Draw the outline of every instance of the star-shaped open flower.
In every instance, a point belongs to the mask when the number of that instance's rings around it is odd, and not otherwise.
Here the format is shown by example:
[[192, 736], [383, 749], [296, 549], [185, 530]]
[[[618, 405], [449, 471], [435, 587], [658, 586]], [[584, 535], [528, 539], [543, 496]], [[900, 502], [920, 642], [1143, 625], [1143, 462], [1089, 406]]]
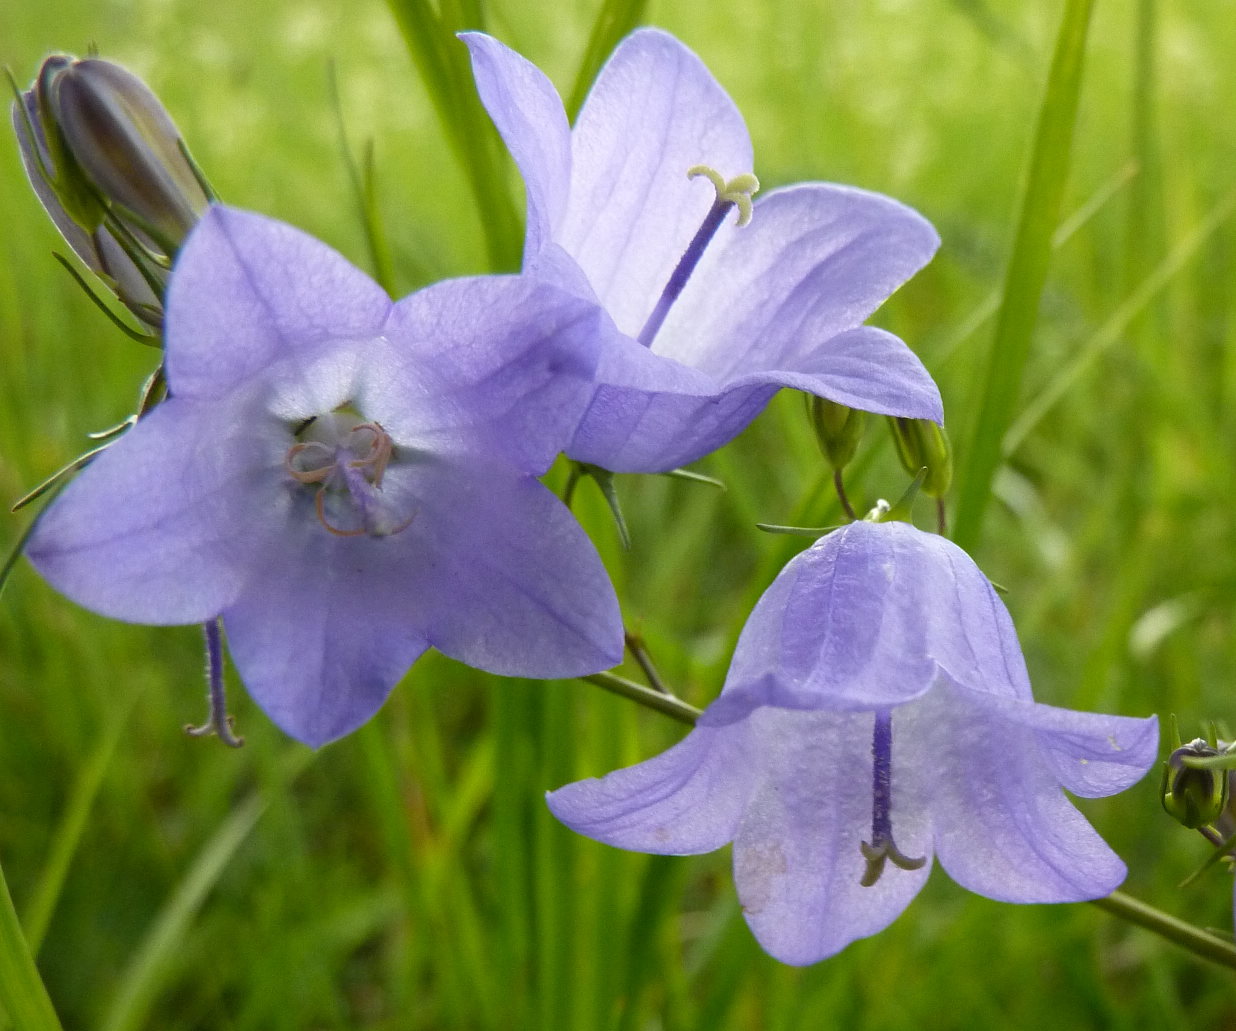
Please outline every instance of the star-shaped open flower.
[[944, 539], [899, 523], [857, 522], [824, 538], [790, 562], [754, 609], [738, 644], [723, 692], [683, 742], [647, 762], [550, 793], [549, 805], [558, 818], [579, 832], [622, 848], [664, 854], [695, 854], [733, 843], [735, 882], [747, 920], [766, 951], [788, 964], [814, 963], [891, 924], [926, 881], [932, 854], [962, 887], [994, 899], [1017, 903], [1077, 901], [1107, 895], [1124, 879], [1125, 867], [1060, 790], [1088, 797], [1114, 794], [1138, 780], [1156, 759], [1157, 720], [1080, 713], [1035, 703], [1010, 617], [986, 579], [963, 551]]
[[586, 402], [594, 352], [596, 309], [559, 290], [514, 276], [444, 281], [394, 304], [376, 284], [330, 248], [285, 224], [233, 209], [213, 207], [190, 236], [170, 279], [166, 328], [166, 364], [170, 397], [95, 460], [43, 514], [26, 552], [50, 584], [87, 608], [115, 618], [164, 626], [222, 619], [235, 663], [254, 699], [290, 734], [316, 746], [348, 732], [371, 716], [409, 666], [430, 646], [473, 666], [510, 676], [553, 677], [591, 673], [621, 661], [623, 633], [616, 598], [595, 550], [564, 506], [533, 477], [547, 469]]
[[900, 285], [930, 259], [940, 241], [924, 218], [889, 198], [847, 187], [808, 182], [750, 200], [755, 183], [751, 142], [739, 111], [698, 58], [674, 38], [657, 30], [640, 30], [620, 44], [597, 79], [572, 131], [554, 87], [536, 67], [487, 35], [465, 33], [481, 97], [523, 174], [527, 197], [525, 268], [601, 304], [613, 319], [596, 373], [596, 393], [566, 452], [575, 459], [617, 471], [662, 471], [687, 463], [721, 446], [743, 429], [780, 387], [789, 386], [872, 412], [941, 421], [939, 392], [919, 361], [898, 338], [862, 322]]

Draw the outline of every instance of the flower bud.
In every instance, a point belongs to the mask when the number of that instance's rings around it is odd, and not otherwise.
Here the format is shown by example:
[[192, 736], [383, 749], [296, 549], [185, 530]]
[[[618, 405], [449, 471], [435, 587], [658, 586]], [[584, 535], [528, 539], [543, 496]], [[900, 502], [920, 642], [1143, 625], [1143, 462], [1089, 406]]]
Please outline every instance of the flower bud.
[[118, 65], [96, 58], [81, 60], [56, 54], [45, 61], [33, 85], [14, 106], [13, 121], [27, 174], [44, 207], [74, 251], [95, 273], [106, 279], [121, 301], [150, 326], [160, 325], [162, 288], [178, 247], [214, 198], [202, 184], [171, 118], [143, 81]]
[[909, 475], [916, 476], [922, 468], [927, 470], [921, 489], [931, 497], [942, 498], [951, 484], [952, 472], [951, 446], [947, 433], [943, 427], [929, 420], [894, 417], [888, 419], [897, 453], [903, 467]]
[[1161, 791], [1162, 805], [1166, 812], [1187, 828], [1195, 829], [1213, 824], [1223, 813], [1228, 800], [1228, 771], [1221, 769], [1201, 769], [1188, 766], [1183, 762], [1186, 757], [1209, 758], [1221, 754], [1200, 737], [1177, 748], [1170, 755], [1164, 767]]
[[820, 449], [834, 470], [843, 469], [853, 458], [865, 428], [867, 413], [818, 396], [807, 395], [809, 417]]

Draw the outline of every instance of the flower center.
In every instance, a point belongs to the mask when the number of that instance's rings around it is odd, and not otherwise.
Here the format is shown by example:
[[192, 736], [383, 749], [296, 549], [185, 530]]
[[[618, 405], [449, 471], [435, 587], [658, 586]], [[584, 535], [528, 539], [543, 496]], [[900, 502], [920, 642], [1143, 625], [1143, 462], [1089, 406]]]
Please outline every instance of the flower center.
[[673, 304], [681, 293], [708, 245], [730, 210], [736, 207], [739, 212], [737, 226], [744, 226], [749, 223], [752, 215], [751, 195], [759, 189], [758, 179], [752, 173], [745, 173], [727, 181], [714, 169], [699, 164], [688, 170], [688, 178], [707, 177], [716, 190], [716, 198], [672, 273], [656, 305], [639, 334], [638, 341], [645, 346], [650, 346]]
[[860, 849], [867, 865], [860, 883], [864, 886], [872, 886], [879, 880], [887, 860], [903, 870], [916, 870], [924, 866], [927, 857], [909, 858], [899, 851], [892, 837], [891, 814], [891, 751], [892, 745], [891, 712], [884, 710], [876, 712], [872, 746], [873, 764], [873, 797], [872, 842], [861, 842]]
[[316, 487], [314, 504], [318, 521], [332, 535], [344, 537], [366, 536], [383, 537], [399, 533], [410, 525], [416, 513], [401, 521], [392, 511], [390, 503], [381, 490], [383, 477], [394, 454], [393, 441], [378, 422], [366, 422], [342, 412], [316, 417], [303, 426], [299, 434], [309, 437], [290, 446], [283, 464], [290, 477], [299, 484]]

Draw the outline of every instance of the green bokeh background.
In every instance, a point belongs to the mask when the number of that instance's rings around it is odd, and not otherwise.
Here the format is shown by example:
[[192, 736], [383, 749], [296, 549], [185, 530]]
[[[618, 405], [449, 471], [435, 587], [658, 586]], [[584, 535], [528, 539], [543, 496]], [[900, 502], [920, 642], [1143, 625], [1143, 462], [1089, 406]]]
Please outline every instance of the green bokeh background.
[[[116, 625], [58, 598], [22, 563], [0, 601], [0, 859], [65, 1028], [409, 1028], [1236, 1027], [1231, 975], [1086, 905], [1012, 908], [966, 894], [937, 869], [922, 895], [890, 930], [810, 969], [784, 968], [759, 952], [741, 920], [723, 854], [652, 860], [577, 838], [547, 816], [544, 790], [652, 755], [681, 736], [683, 728], [585, 684], [504, 682], [432, 656], [419, 663], [370, 726], [316, 754], [284, 738], [235, 685], [231, 704], [248, 744], [239, 752], [179, 733], [204, 715], [200, 631]], [[1016, 417], [1060, 395], [1024, 433], [1001, 470], [976, 559], [1004, 587], [1041, 702], [1134, 715], [1177, 712], [1189, 737], [1212, 719], [1236, 723], [1230, 687], [1236, 660], [1234, 247], [1236, 17], [1214, 0], [1097, 4], [1063, 213], [1083, 216], [1054, 254]], [[747, 116], [765, 188], [808, 178], [846, 182], [889, 193], [923, 211], [943, 235], [941, 255], [875, 317], [909, 341], [938, 379], [959, 450], [973, 425], [1062, 2], [659, 0], [645, 14], [698, 51]], [[369, 256], [338, 143], [328, 78], [333, 64], [352, 145], [373, 141], [378, 200], [400, 290], [489, 267], [484, 222], [388, 8], [378, 1], [54, 0], [0, 6], [0, 59], [25, 83], [47, 51], [98, 49], [143, 75], [165, 101], [222, 197], [302, 226], [364, 266]], [[726, 493], [662, 478], [618, 478], [635, 546], [624, 554], [595, 492], [583, 488], [577, 510], [607, 559], [627, 615], [681, 695], [702, 707], [716, 694], [745, 612], [801, 542], [758, 534], [754, 521], [828, 523], [837, 517], [798, 396], [786, 393], [735, 443], [698, 466], [728, 483]], [[0, 146], [0, 498], [13, 499], [83, 449], [84, 436], [126, 416], [152, 357], [108, 326], [50, 257], [61, 244], [26, 186], [13, 145]], [[1178, 891], [1206, 848], [1159, 811], [1154, 776], [1120, 797], [1079, 804], [1131, 866], [1126, 890], [1203, 927], [1232, 928], [1232, 879], [1221, 869]], [[484, 7], [485, 27], [541, 65], [565, 93], [571, 88], [599, 6], [498, 1]], [[901, 493], [906, 481], [875, 431], [850, 485], [861, 504]], [[30, 516], [0, 518], [0, 544], [8, 551]]]

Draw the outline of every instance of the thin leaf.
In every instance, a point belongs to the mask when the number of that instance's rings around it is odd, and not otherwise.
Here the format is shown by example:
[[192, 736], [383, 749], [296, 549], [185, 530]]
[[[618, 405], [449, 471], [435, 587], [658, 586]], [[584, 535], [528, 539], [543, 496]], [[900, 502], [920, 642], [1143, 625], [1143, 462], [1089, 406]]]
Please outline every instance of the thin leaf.
[[485, 233], [491, 271], [506, 271], [518, 267], [522, 238], [519, 220], [508, 184], [509, 161], [494, 127], [476, 95], [466, 47], [455, 38], [456, 32], [484, 27], [472, 20], [481, 14], [479, 3], [450, 5], [439, 15], [426, 0], [388, 0], [409, 52], [420, 75], [447, 138], [468, 179]]
[[[145, 1025], [180, 941], [185, 937], [198, 911], [236, 853], [269, 805], [271, 798], [255, 792], [233, 810], [204, 847], [169, 900], [153, 922], [131, 959], [118, 985], [105, 1018], [100, 1024], [104, 1031], [132, 1031]], [[297, 748], [292, 754], [284, 774], [290, 782], [314, 757], [315, 753]]]
[[1114, 344], [1124, 339], [1131, 324], [1198, 253], [1202, 246], [1223, 226], [1236, 210], [1236, 189], [1232, 189], [1205, 217], [1146, 277], [1094, 334], [1075, 350], [1072, 358], [1034, 398], [1008, 430], [1003, 440], [1002, 451], [1004, 455], [1012, 454], [1058, 401], [1075, 385], [1100, 355]]
[[364, 166], [358, 164], [349, 141], [339, 88], [336, 64], [331, 62], [329, 72], [329, 89], [336, 120], [340, 154], [347, 172], [370, 257], [374, 277], [390, 296], [395, 296], [393, 263], [390, 246], [385, 231], [385, 224], [377, 209], [374, 177], [372, 141], [366, 146]]
[[964, 548], [971, 549], [978, 543], [982, 521], [992, 494], [992, 484], [1001, 459], [1001, 443], [1013, 416], [1033, 338], [1039, 304], [1051, 259], [1052, 243], [1070, 163], [1072, 141], [1083, 74], [1085, 44], [1094, 0], [1067, 0], [1037, 129], [1017, 234], [1005, 281], [1005, 288], [981, 394], [978, 418], [958, 473], [959, 487], [953, 539]]
[[0, 1011], [7, 1014], [13, 1026], [20, 1031], [60, 1031], [61, 1026], [39, 974], [22, 932], [2, 870], [0, 870]]
[[647, 0], [604, 0], [591, 34], [566, 108], [569, 119], [574, 121], [600, 68], [619, 41], [628, 34], [644, 20], [648, 4]]

